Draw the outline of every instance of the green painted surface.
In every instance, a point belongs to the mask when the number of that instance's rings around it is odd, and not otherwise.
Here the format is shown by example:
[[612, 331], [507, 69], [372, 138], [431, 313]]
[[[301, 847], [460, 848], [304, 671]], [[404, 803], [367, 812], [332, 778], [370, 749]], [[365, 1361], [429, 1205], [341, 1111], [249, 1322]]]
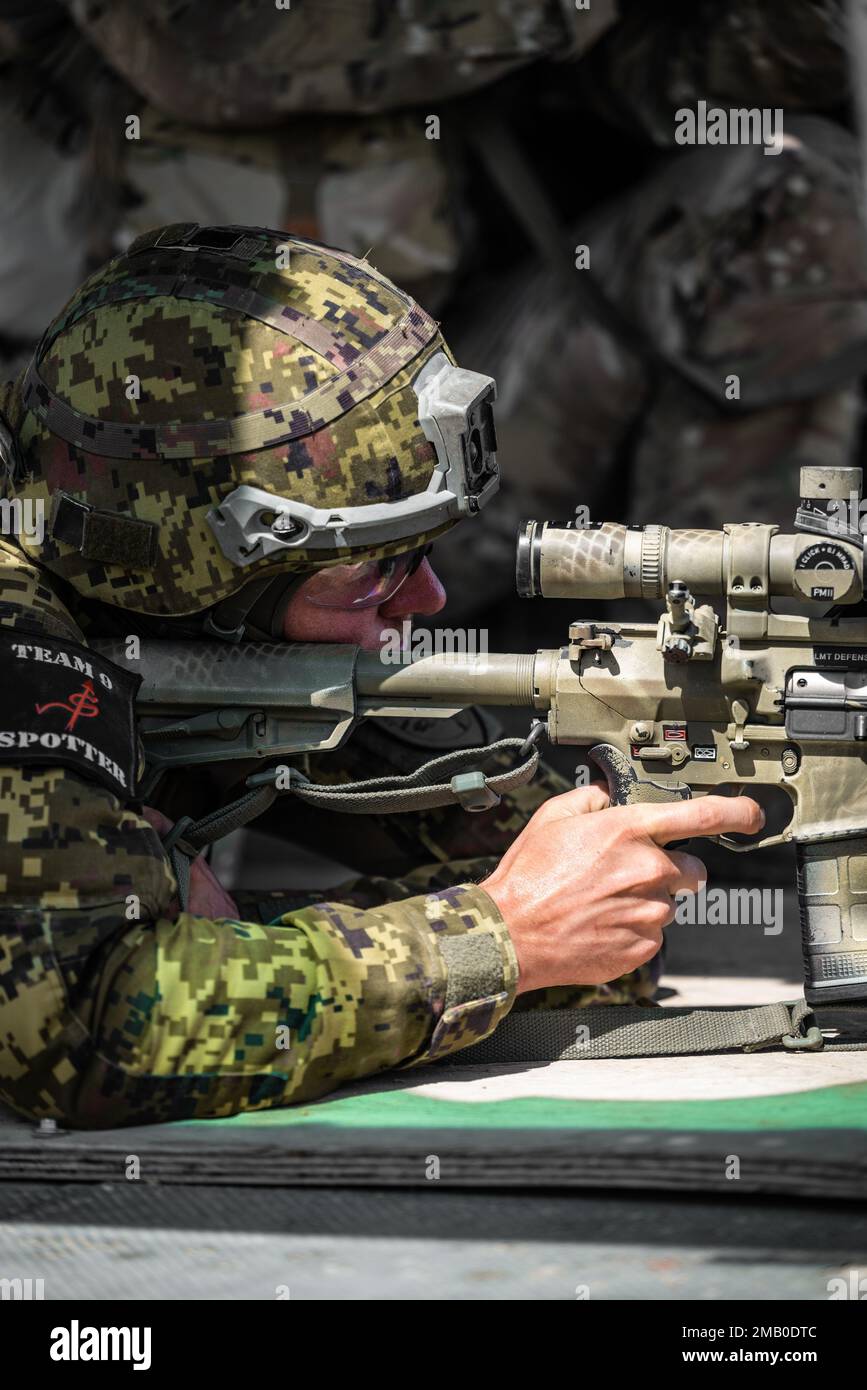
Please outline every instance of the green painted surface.
[[362, 1095], [341, 1094], [314, 1104], [250, 1113], [224, 1120], [187, 1122], [210, 1134], [214, 1125], [281, 1127], [309, 1124], [372, 1128], [541, 1129], [622, 1129], [763, 1131], [826, 1128], [867, 1129], [867, 1081], [799, 1092], [717, 1100], [673, 1101], [596, 1101], [528, 1097], [492, 1102], [468, 1102], [440, 1100], [398, 1089]]

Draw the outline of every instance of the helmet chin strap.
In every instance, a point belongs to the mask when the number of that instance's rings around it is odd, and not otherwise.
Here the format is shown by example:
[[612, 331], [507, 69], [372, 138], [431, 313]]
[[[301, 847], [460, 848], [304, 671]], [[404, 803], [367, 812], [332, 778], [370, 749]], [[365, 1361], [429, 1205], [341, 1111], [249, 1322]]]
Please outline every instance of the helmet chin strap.
[[312, 571], [305, 570], [258, 578], [245, 586], [238, 592], [207, 611], [202, 622], [201, 634], [234, 643], [249, 639], [271, 642], [283, 640], [283, 625], [286, 609], [293, 594]]

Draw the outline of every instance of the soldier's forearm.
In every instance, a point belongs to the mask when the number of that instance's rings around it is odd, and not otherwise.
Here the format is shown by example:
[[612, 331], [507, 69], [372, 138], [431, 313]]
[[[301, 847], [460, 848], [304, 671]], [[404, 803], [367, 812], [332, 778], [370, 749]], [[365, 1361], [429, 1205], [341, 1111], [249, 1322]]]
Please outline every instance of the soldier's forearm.
[[[173, 911], [176, 886], [153, 826], [69, 773], [2, 772], [17, 811], [2, 856], [6, 888], [0, 908], [6, 959], [0, 990], [5, 1047], [0, 1050], [0, 1096], [21, 1114], [53, 1117], [84, 1128], [224, 1115], [311, 1099], [390, 1066], [423, 1062], [487, 1036], [514, 1002], [517, 970], [509, 935], [486, 892], [468, 884], [366, 910], [328, 901], [288, 914], [270, 925]], [[42, 824], [68, 825], [74, 808], [76, 827], [55, 835], [50, 853], [36, 854]], [[38, 873], [36, 900], [25, 886]]]

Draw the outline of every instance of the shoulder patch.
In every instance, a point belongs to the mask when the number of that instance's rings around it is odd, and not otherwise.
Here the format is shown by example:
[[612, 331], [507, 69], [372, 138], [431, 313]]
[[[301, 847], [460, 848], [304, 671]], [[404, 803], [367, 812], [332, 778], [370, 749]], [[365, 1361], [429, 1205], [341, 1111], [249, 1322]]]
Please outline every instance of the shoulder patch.
[[0, 681], [4, 693], [0, 713], [0, 764], [65, 766], [88, 779], [96, 781], [121, 798], [134, 797], [138, 763], [134, 700], [142, 679], [76, 643], [24, 631], [0, 630]]

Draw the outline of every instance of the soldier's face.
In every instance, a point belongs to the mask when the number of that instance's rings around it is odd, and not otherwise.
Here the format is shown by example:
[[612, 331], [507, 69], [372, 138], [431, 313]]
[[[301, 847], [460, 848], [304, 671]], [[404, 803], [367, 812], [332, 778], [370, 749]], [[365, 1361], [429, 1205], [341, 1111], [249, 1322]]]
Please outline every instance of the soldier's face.
[[394, 596], [378, 607], [366, 609], [350, 609], [326, 608], [313, 603], [304, 595], [310, 581], [299, 586], [291, 598], [284, 617], [283, 636], [288, 641], [322, 641], [357, 645], [367, 650], [378, 651], [389, 638], [389, 630], [400, 629], [404, 620], [416, 614], [431, 615], [441, 610], [446, 600], [446, 592], [426, 558], [416, 571], [408, 577]]

